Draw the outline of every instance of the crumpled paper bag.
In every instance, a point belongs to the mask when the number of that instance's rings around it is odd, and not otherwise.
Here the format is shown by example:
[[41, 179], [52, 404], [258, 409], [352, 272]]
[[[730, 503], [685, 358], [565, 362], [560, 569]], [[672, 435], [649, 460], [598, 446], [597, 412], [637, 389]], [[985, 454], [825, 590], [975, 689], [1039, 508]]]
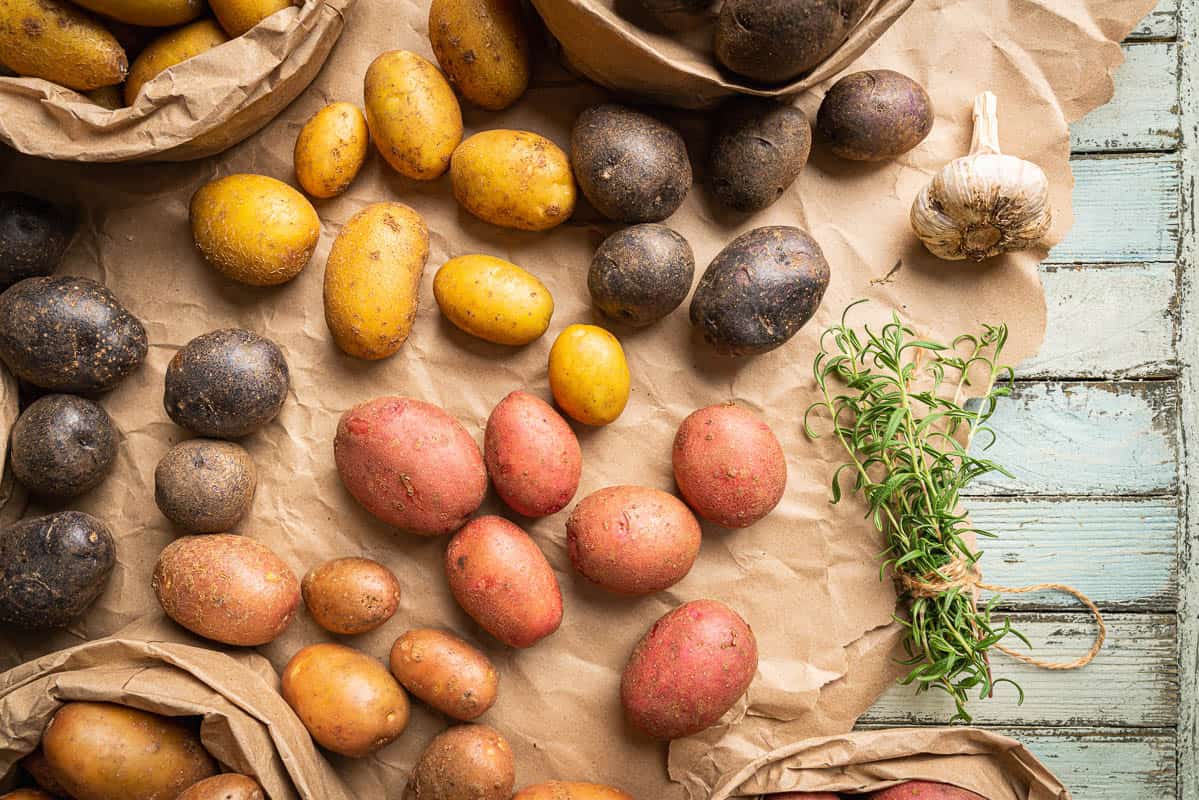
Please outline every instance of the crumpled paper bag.
[[10, 432], [19, 414], [19, 388], [16, 380], [2, 363], [0, 366], [0, 528], [19, 519], [25, 508], [26, 494], [22, 487], [15, 481], [11, 467], [8, 462], [8, 445]]

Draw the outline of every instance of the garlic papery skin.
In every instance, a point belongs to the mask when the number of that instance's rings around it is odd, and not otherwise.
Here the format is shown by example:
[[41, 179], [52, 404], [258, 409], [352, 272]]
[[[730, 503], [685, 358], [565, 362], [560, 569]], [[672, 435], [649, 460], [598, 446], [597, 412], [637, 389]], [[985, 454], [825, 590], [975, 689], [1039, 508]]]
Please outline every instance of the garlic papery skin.
[[1042, 241], [1052, 224], [1048, 181], [1042, 169], [1031, 162], [1000, 152], [998, 138], [997, 99], [990, 91], [979, 94], [974, 103], [974, 134], [970, 153], [947, 164], [918, 195], [911, 210], [911, 227], [932, 254], [946, 260], [981, 260], [1007, 252], [1032, 248]]

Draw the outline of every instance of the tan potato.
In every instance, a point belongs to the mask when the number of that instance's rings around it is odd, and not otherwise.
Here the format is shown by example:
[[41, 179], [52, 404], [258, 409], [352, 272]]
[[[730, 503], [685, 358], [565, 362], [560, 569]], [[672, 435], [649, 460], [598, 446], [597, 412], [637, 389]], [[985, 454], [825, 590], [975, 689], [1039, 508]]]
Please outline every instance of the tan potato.
[[330, 198], [342, 194], [355, 179], [365, 161], [369, 142], [369, 136], [365, 118], [357, 106], [347, 102], [337, 102], [324, 107], [311, 117], [301, 130], [294, 149], [294, 166], [298, 182], [307, 193], [317, 198]]
[[155, 502], [161, 513], [177, 526], [194, 533], [211, 533], [228, 532], [249, 512], [256, 490], [258, 477], [254, 461], [245, 449], [235, 443], [209, 439], [190, 439], [176, 444], [160, 460], [155, 470]]
[[195, 19], [204, 13], [206, 5], [204, 0], [76, 0], [77, 4], [105, 17], [131, 25], [150, 27], [164, 27], [180, 25]]
[[366, 74], [364, 89], [366, 120], [377, 149], [390, 166], [404, 176], [418, 180], [435, 180], [449, 168], [451, 158], [463, 135], [461, 109], [451, 87], [437, 67], [422, 57], [409, 51], [396, 50], [383, 53], [372, 62]]
[[578, 440], [570, 426], [548, 403], [527, 392], [513, 391], [497, 405], [487, 420], [484, 442], [484, 458], [491, 481], [501, 499], [517, 513], [531, 517], [547, 516], [564, 508], [576, 493], [581, 476], [582, 454]]
[[488, 341], [503, 345], [522, 346], [540, 337], [549, 326], [554, 307], [553, 300], [547, 288], [535, 276], [512, 263], [487, 255], [474, 254], [456, 257], [445, 263], [437, 272], [434, 282], [434, 294], [442, 313], [461, 330]]
[[430, 42], [438, 62], [453, 84], [464, 97], [484, 109], [501, 110], [513, 104], [527, 90], [530, 74], [530, 47], [520, 0], [433, 0], [430, 6], [428, 25]]
[[409, 702], [402, 687], [381, 663], [362, 652], [339, 644], [322, 643], [308, 646], [296, 653], [283, 671], [281, 689], [282, 695], [320, 745], [334, 752], [351, 757], [363, 757], [397, 739], [407, 726], [410, 712]]
[[281, 10], [299, 4], [294, 0], [209, 0], [209, 4], [221, 25], [230, 37], [241, 36], [266, 18]]
[[433, 739], [421, 756], [414, 769], [405, 793], [405, 800], [510, 800], [515, 778], [515, 765], [510, 745], [498, 732], [488, 726], [475, 724], [451, 727]]
[[328, 561], [312, 569], [304, 577], [301, 588], [305, 604], [316, 622], [330, 632], [343, 635], [356, 635], [376, 629], [392, 617], [398, 609], [401, 595], [400, 583], [387, 567], [373, 560], [362, 558], [341, 558]]
[[54, 776], [75, 800], [174, 800], [184, 789], [217, 772], [217, 765], [204, 748], [195, 730], [181, 721], [112, 703], [74, 702], [61, 706], [43, 733], [42, 746]]
[[499, 676], [493, 664], [484, 653], [453, 634], [443, 631], [425, 628], [408, 631], [395, 642], [390, 655], [390, 667], [393, 674], [408, 691], [432, 707], [453, 718], [466, 721], [477, 719], [493, 705], [497, 697]]
[[348, 220], [332, 245], [326, 265], [323, 294], [326, 321], [336, 343], [346, 353], [357, 358], [376, 360], [391, 356], [401, 348], [411, 331], [417, 313], [421, 278], [430, 252], [427, 226], [417, 212], [402, 203], [382, 202], [367, 206]]
[[125, 52], [115, 37], [95, 18], [69, 3], [58, 0], [5, 0], [0, 6], [0, 62], [19, 75], [45, 79], [79, 91], [85, 91], [120, 83], [128, 71], [128, 60]]
[[515, 794], [511, 800], [633, 800], [632, 796], [616, 788], [599, 784], [582, 782], [551, 781], [526, 787]]
[[577, 190], [568, 157], [557, 145], [540, 135], [525, 131], [497, 129], [480, 132], [465, 140], [452, 155], [451, 176], [454, 195], [458, 203], [473, 215], [492, 224], [521, 230], [542, 231], [556, 227], [571, 217], [577, 201]]
[[165, 70], [228, 41], [226, 34], [214, 20], [204, 19], [166, 33], [152, 41], [137, 57], [130, 68], [124, 89], [125, 105], [133, 105], [144, 85]]
[[265, 800], [265, 794], [261, 786], [253, 779], [244, 775], [229, 773], [214, 776], [195, 783], [176, 798], [176, 800]]

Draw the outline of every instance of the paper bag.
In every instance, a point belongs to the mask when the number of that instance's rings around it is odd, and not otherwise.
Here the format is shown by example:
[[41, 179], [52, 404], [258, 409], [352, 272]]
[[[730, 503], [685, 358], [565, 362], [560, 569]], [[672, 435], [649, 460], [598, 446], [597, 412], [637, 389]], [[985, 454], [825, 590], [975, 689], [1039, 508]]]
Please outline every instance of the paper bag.
[[4, 366], [0, 363], [0, 528], [19, 519], [25, 507], [26, 493], [15, 480], [7, 458], [10, 432], [19, 414], [19, 389], [16, 380]]

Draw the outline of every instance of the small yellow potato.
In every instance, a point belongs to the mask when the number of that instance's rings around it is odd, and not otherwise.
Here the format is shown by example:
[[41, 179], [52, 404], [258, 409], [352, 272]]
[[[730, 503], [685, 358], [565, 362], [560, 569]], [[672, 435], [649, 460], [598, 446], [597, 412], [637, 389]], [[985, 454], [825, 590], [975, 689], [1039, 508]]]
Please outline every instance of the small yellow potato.
[[336, 102], [322, 108], [304, 125], [297, 139], [294, 151], [294, 163], [297, 179], [304, 191], [317, 198], [330, 198], [342, 194], [355, 179], [364, 163], [367, 152], [369, 136], [365, 118], [357, 106], [347, 102]]
[[364, 88], [366, 118], [371, 137], [380, 153], [390, 166], [402, 175], [417, 180], [433, 180], [444, 174], [449, 167], [451, 158], [463, 135], [461, 110], [454, 92], [439, 69], [426, 59], [409, 51], [396, 50], [383, 53], [372, 62], [366, 74]]
[[630, 375], [622, 347], [616, 337], [605, 329], [593, 325], [575, 324], [566, 328], [558, 337], [550, 351], [548, 368], [551, 390], [558, 405], [570, 416], [580, 422], [595, 426], [606, 425], [618, 418], [626, 406], [630, 389]]
[[266, 18], [283, 9], [300, 4], [294, 0], [209, 0], [209, 4], [221, 25], [230, 37], [241, 36]]
[[504, 227], [534, 231], [548, 230], [559, 225], [571, 216], [576, 205], [577, 192], [573, 173], [567, 155], [550, 140], [532, 132], [498, 129], [475, 134], [462, 143], [453, 154], [451, 173], [454, 196], [461, 206], [480, 219]]
[[205, 0], [75, 0], [76, 4], [111, 19], [132, 25], [150, 27], [165, 27], [179, 25], [194, 20], [205, 11]]
[[429, 38], [437, 60], [451, 82], [465, 98], [484, 109], [501, 110], [511, 105], [523, 95], [529, 85], [530, 69], [529, 37], [525, 25], [520, 0], [433, 0], [430, 6], [428, 25]]
[[547, 288], [533, 275], [514, 264], [488, 255], [465, 255], [450, 260], [439, 269], [434, 280], [434, 294], [442, 313], [457, 327], [470, 334], [497, 344], [520, 346], [530, 343], [542, 335], [548, 327], [554, 310], [553, 300]]
[[0, 5], [0, 62], [20, 76], [41, 78], [81, 92], [119, 83], [125, 78], [128, 67], [127, 55], [116, 38], [94, 17], [69, 3], [58, 0], [4, 0]]
[[124, 87], [125, 105], [133, 105], [143, 85], [167, 69], [228, 41], [228, 37], [214, 20], [204, 19], [166, 33], [153, 41], [134, 60]]

